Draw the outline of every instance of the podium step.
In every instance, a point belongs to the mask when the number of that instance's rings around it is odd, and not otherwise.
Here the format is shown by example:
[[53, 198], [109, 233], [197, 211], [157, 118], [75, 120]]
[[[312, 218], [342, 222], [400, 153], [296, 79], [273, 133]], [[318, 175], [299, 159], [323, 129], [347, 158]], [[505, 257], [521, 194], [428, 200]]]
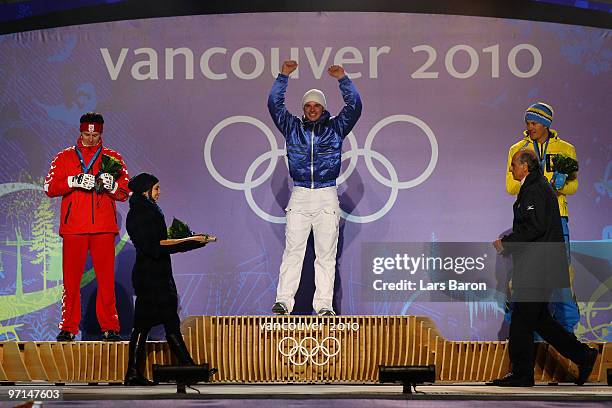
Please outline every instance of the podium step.
[[[378, 382], [378, 366], [436, 365], [436, 382], [484, 382], [500, 377], [508, 371], [507, 341], [450, 341], [442, 337], [430, 318], [421, 316], [341, 316], [329, 317], [307, 316], [191, 316], [183, 321], [181, 328], [187, 345], [196, 363], [207, 363], [219, 371], [211, 379], [217, 383], [338, 383], [365, 384]], [[81, 341], [68, 343], [48, 342], [0, 342], [0, 382], [31, 381], [35, 380], [53, 383], [114, 383], [123, 381], [128, 355], [128, 342], [108, 342]], [[577, 367], [545, 343], [538, 343], [536, 355], [536, 382], [553, 383], [572, 382], [577, 372]], [[153, 364], [168, 364], [175, 363], [166, 342], [148, 342], [146, 374], [151, 379]], [[612, 343], [593, 343], [601, 351], [589, 382], [602, 383], [607, 381], [606, 368], [612, 368]]]

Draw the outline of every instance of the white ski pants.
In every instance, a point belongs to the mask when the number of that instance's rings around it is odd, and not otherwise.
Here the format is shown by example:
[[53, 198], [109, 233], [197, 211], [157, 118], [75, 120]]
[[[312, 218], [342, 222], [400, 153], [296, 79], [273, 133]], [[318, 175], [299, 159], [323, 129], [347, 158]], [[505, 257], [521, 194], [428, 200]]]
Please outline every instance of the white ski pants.
[[332, 309], [336, 259], [339, 229], [340, 210], [336, 186], [314, 189], [295, 186], [293, 190], [289, 203], [286, 209], [286, 241], [280, 271], [276, 300], [285, 304], [291, 313], [294, 306], [294, 298], [299, 286], [306, 247], [311, 228], [314, 236], [314, 245], [316, 259], [314, 263], [316, 288], [313, 300], [313, 307], [316, 313], [323, 308]]

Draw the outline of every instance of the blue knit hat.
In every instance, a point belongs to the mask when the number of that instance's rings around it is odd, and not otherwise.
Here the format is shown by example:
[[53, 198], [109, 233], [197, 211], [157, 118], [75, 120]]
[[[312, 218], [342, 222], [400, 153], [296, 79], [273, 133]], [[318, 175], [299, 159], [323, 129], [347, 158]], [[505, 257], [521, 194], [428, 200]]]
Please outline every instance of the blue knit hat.
[[553, 116], [553, 110], [551, 106], [547, 104], [542, 102], [538, 102], [528, 107], [525, 114], [525, 121], [534, 121], [540, 123], [546, 127], [550, 127], [552, 122]]

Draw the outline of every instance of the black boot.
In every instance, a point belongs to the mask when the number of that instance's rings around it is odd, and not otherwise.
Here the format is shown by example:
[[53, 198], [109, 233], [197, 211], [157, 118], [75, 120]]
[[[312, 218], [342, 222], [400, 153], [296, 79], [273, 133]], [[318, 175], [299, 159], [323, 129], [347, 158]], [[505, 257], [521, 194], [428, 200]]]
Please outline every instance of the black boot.
[[177, 359], [180, 366], [181, 365], [195, 365], [185, 344], [182, 336], [180, 332], [176, 333], [166, 334], [166, 338], [170, 349]]
[[146, 342], [149, 330], [133, 330], [130, 340], [129, 347], [128, 367], [125, 375], [124, 386], [150, 386], [157, 385], [157, 383], [150, 381], [141, 373], [140, 368], [144, 365], [146, 358]]

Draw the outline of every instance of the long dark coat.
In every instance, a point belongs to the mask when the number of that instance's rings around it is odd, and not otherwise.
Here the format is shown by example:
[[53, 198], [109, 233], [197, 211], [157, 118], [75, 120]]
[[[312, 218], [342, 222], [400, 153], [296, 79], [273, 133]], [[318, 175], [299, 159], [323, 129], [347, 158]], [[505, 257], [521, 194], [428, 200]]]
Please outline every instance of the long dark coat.
[[129, 200], [130, 208], [126, 220], [126, 229], [136, 250], [136, 259], [132, 272], [132, 281], [136, 297], [137, 295], [134, 327], [149, 327], [159, 324], [167, 324], [172, 321], [176, 326], [178, 319], [177, 311], [178, 303], [178, 294], [172, 272], [171, 253], [184, 252], [205, 246], [204, 244], [191, 241], [174, 245], [164, 246], [160, 245], [160, 241], [167, 239], [167, 229], [164, 216], [160, 208], [141, 194], [133, 194]]

